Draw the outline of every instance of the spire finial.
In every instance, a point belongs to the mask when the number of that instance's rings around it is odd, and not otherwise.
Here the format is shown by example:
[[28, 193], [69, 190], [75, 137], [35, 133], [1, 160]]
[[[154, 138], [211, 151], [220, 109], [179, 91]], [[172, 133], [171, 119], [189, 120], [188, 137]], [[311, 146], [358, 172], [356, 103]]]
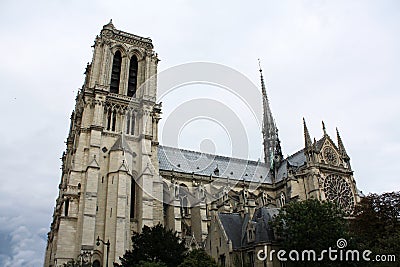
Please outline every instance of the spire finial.
[[326, 130], [325, 124], [323, 120], [322, 121], [322, 126], [324, 134], [325, 135], [327, 135]]
[[265, 84], [262, 70], [261, 63], [260, 59], [258, 59], [259, 69], [261, 82], [261, 86], [263, 97], [268, 101], [267, 97], [266, 92]]
[[262, 71], [260, 58], [258, 59], [260, 75], [261, 83], [262, 96], [263, 108], [263, 131], [264, 155], [264, 159], [267, 164], [272, 166], [273, 160], [275, 156], [275, 152], [277, 148], [277, 144], [278, 136], [277, 129], [270, 107], [266, 91], [266, 88]]

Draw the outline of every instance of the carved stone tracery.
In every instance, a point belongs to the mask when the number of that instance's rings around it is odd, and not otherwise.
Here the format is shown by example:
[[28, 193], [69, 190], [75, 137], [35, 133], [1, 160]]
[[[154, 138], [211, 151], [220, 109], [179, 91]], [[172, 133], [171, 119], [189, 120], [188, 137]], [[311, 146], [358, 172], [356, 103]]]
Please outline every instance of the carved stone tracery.
[[326, 198], [331, 201], [336, 203], [342, 209], [347, 213], [351, 213], [354, 207], [354, 196], [350, 186], [348, 182], [342, 177], [338, 175], [331, 174], [326, 177], [324, 181], [324, 190]]

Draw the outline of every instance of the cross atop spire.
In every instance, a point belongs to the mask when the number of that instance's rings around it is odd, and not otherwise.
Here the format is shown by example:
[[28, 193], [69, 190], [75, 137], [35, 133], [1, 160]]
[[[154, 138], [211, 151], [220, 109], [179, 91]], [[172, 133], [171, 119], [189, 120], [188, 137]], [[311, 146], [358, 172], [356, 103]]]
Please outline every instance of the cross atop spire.
[[[281, 153], [280, 145], [279, 144], [278, 131], [270, 108], [269, 101], [267, 96], [265, 83], [261, 66], [260, 59], [258, 59], [259, 65], [260, 77], [263, 102], [263, 127], [262, 131], [263, 135], [264, 151], [264, 159], [266, 163], [272, 167], [275, 156], [279, 156], [282, 157]], [[278, 151], [277, 146], [279, 146]]]

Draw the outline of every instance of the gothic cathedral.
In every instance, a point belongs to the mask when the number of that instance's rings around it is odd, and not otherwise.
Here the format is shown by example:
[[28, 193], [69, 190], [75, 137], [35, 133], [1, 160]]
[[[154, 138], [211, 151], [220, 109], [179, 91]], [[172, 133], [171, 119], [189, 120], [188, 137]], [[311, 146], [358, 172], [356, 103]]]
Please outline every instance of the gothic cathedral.
[[[92, 62], [86, 66], [85, 81], [77, 96], [75, 109], [72, 114], [66, 150], [62, 157], [62, 175], [47, 244], [44, 267], [62, 266], [70, 260], [79, 260], [86, 266], [112, 266], [131, 246], [132, 232], [140, 232], [144, 225], [151, 226], [160, 223], [178, 232], [190, 248], [203, 248], [223, 266], [236, 266], [235, 261], [242, 256], [243, 246], [247, 248], [245, 260], [257, 267], [250, 247], [272, 241], [266, 225], [262, 230], [258, 218], [271, 218], [278, 208], [287, 202], [312, 198], [335, 201], [346, 211], [350, 212], [360, 196], [353, 175], [350, 160], [338, 131], [336, 144], [329, 136], [323, 124], [323, 138], [311, 140], [305, 121], [303, 121], [305, 146], [291, 156], [283, 157], [277, 128], [270, 109], [261, 69], [261, 87], [264, 111], [263, 120], [264, 162], [232, 158], [163, 146], [158, 143], [158, 123], [161, 117], [161, 105], [156, 103], [157, 87], [156, 79], [158, 59], [151, 40], [116, 29], [110, 20], [95, 40]], [[266, 230], [261, 239], [254, 236]], [[273, 262], [267, 266], [275, 266]]]

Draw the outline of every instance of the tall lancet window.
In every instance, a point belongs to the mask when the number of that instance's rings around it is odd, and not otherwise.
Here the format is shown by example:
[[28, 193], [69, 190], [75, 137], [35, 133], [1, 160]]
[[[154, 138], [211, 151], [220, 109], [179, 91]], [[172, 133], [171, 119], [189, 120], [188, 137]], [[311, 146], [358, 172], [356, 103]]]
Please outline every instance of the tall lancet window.
[[137, 58], [134, 54], [131, 58], [130, 62], [129, 71], [128, 88], [128, 92], [127, 94], [129, 97], [133, 97], [136, 93], [137, 87], [137, 79], [138, 63]]
[[115, 56], [114, 54], [112, 69], [110, 85], [110, 92], [113, 93], [117, 94], [119, 93], [119, 89], [120, 79], [121, 69], [122, 57], [120, 51], [116, 51]]
[[135, 116], [133, 111], [128, 111], [126, 117], [126, 134], [130, 135], [134, 135], [135, 123]]
[[131, 190], [130, 195], [131, 199], [130, 208], [130, 217], [131, 219], [135, 218], [135, 188], [136, 188], [135, 184], [136, 184], [134, 179], [131, 179]]
[[112, 120], [111, 124], [112, 123], [111, 127], [111, 131], [116, 131], [116, 121], [117, 123], [116, 119], [117, 120], [116, 116], [117, 116], [115, 109], [112, 114]]

